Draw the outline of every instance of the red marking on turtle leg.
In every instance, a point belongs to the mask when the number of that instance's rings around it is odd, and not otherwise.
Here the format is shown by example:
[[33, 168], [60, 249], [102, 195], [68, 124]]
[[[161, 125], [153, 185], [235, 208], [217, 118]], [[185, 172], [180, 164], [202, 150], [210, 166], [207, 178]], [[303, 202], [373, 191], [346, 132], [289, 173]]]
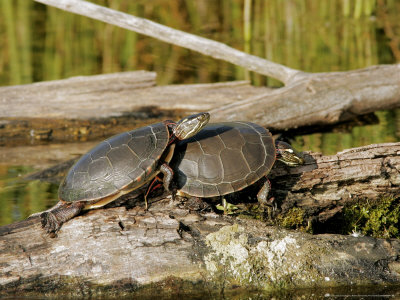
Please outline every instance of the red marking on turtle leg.
[[176, 139], [177, 141], [177, 137], [174, 135], [172, 136], [171, 136], [168, 142], [168, 145], [172, 144]]
[[145, 202], [145, 209], [148, 210], [148, 203], [147, 198], [150, 192], [151, 192], [160, 187], [161, 185], [160, 183], [156, 184], [157, 182], [161, 182], [161, 179], [157, 176], [156, 176], [148, 187], [146, 192], [144, 196]]

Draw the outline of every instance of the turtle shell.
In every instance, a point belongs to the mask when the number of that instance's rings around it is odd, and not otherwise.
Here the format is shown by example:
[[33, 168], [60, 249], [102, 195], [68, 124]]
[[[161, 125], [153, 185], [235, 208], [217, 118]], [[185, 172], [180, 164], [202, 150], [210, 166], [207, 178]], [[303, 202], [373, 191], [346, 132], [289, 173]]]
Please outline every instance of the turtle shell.
[[227, 122], [225, 123], [210, 123], [196, 135], [189, 139], [180, 142], [176, 145], [174, 157], [170, 164], [175, 173], [175, 182], [179, 191], [192, 196], [203, 197], [210, 197], [219, 196], [238, 191], [252, 184], [270, 172], [276, 158], [276, 151], [271, 132], [256, 124], [248, 122]]
[[167, 127], [163, 122], [155, 124], [116, 135], [102, 142], [81, 157], [69, 171], [59, 188], [59, 199], [69, 202], [76, 201], [87, 201], [96, 202], [102, 199], [107, 198], [119, 193], [124, 190], [129, 191], [133, 190], [152, 178], [158, 172], [156, 167], [160, 158], [168, 146], [169, 136], [169, 131]]

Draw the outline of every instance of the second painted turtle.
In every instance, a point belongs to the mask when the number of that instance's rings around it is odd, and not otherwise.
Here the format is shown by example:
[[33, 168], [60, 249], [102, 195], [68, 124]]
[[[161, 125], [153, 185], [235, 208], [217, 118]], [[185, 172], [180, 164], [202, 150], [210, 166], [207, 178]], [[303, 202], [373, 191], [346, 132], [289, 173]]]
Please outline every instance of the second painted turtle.
[[[197, 134], [191, 138], [177, 143], [174, 157], [170, 164], [175, 174], [175, 182], [177, 190], [177, 195], [183, 196], [187, 195], [204, 198], [220, 196], [239, 191], [261, 179], [269, 173], [276, 160], [279, 160], [290, 166], [297, 166], [304, 163], [303, 158], [287, 143], [280, 141], [274, 141], [270, 132], [266, 129], [254, 123], [238, 122], [211, 123], [206, 126]], [[269, 181], [267, 179], [256, 197], [260, 203], [266, 203], [270, 187]]]

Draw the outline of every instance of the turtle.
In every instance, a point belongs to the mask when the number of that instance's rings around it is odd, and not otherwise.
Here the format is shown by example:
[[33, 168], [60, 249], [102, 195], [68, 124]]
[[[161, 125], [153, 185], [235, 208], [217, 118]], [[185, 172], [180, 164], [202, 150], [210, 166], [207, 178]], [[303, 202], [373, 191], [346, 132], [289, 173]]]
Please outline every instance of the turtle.
[[53, 207], [39, 214], [41, 219], [42, 226], [49, 233], [55, 233], [60, 229], [62, 224], [77, 215], [82, 211], [101, 207], [115, 200], [121, 196], [139, 188], [150, 181], [160, 172], [164, 173], [163, 180], [164, 189], [168, 190], [172, 177], [172, 171], [168, 164], [173, 154], [176, 141], [191, 137], [201, 130], [208, 122], [210, 117], [209, 113], [204, 112], [192, 115], [177, 122], [168, 120], [119, 134], [104, 140], [81, 157], [71, 168], [59, 186], [58, 194], [59, 202]]
[[[170, 165], [174, 172], [174, 186], [173, 196], [207, 198], [222, 196], [242, 190], [263, 178], [269, 173], [276, 160], [280, 161], [290, 166], [296, 166], [304, 164], [304, 159], [286, 142], [274, 140], [270, 132], [263, 127], [254, 123], [242, 121], [210, 123], [194, 136], [188, 139], [180, 141], [176, 144], [174, 155]], [[270, 188], [269, 180], [265, 180], [257, 195], [258, 202], [263, 205], [270, 204], [267, 198]]]

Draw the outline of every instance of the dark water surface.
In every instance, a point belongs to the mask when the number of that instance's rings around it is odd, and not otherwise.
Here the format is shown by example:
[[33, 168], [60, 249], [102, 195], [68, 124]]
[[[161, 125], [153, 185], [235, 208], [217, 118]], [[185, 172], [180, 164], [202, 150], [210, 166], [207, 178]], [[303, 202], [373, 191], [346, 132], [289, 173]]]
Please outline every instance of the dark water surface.
[[[149, 296], [132, 294], [132, 296], [116, 297], [100, 297], [84, 298], [82, 299], [121, 300], [126, 300], [130, 299], [141, 300], [150, 300], [154, 299], [161, 300], [198, 300], [202, 299], [213, 300], [262, 300], [266, 299], [273, 300], [320, 300], [324, 299], [329, 300], [343, 299], [366, 300], [370, 299], [379, 300], [393, 299], [395, 300], [400, 299], [400, 286], [364, 286], [360, 287], [352, 286], [348, 286], [332, 288], [306, 289], [295, 289], [276, 292], [236, 291], [226, 291], [224, 295], [216, 295], [209, 291], [203, 293], [199, 291], [195, 294], [159, 295], [155, 296], [153, 295]], [[59, 297], [55, 297], [48, 298], [44, 297], [30, 298], [26, 297], [4, 298], [7, 299], [19, 300], [32, 299], [67, 299], [61, 295]], [[69, 299], [79, 299], [77, 298], [66, 298]]]

